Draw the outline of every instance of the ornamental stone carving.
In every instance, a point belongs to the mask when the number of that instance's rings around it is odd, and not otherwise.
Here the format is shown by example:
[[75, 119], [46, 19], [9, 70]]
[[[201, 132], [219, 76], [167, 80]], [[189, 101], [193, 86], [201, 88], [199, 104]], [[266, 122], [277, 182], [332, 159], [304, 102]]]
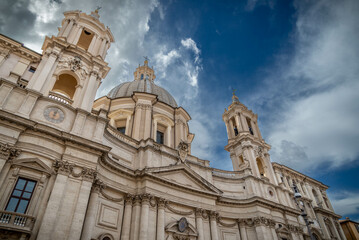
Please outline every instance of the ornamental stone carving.
[[0, 158], [2, 158], [6, 160], [11, 161], [16, 158], [21, 154], [21, 150], [14, 147], [12, 147], [7, 144], [0, 143]]
[[188, 144], [182, 141], [181, 141], [178, 146], [178, 151], [179, 159], [184, 163], [188, 154]]
[[60, 173], [70, 175], [72, 172], [75, 165], [70, 163], [69, 162], [60, 160], [56, 160], [56, 161], [53, 165], [54, 168], [56, 173]]

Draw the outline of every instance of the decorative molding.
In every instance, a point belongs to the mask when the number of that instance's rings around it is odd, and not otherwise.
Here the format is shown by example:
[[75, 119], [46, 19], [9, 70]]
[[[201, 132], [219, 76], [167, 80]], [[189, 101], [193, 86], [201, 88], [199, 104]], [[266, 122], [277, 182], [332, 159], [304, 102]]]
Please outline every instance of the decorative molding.
[[165, 206], [172, 212], [176, 214], [188, 216], [186, 215], [191, 215], [195, 212], [191, 210], [192, 211], [183, 211], [177, 210], [170, 206], [168, 202], [166, 202]]
[[0, 158], [2, 158], [10, 162], [16, 158], [21, 154], [21, 150], [11, 146], [7, 144], [0, 143]]
[[187, 143], [183, 141], [181, 141], [178, 146], [177, 148], [178, 152], [178, 156], [181, 161], [182, 162], [184, 163], [188, 154], [188, 147], [189, 149], [188, 143]]
[[73, 169], [75, 165], [70, 163], [66, 161], [58, 160], [56, 160], [56, 162], [52, 164], [54, 168], [56, 173], [62, 173], [68, 175], [70, 175], [73, 171]]
[[219, 224], [225, 227], [233, 227], [237, 225], [237, 221], [234, 221], [236, 222], [229, 224], [231, 223], [225, 223], [222, 221], [222, 217], [218, 217], [217, 220]]
[[69, 161], [56, 160], [56, 161], [53, 165], [54, 168], [56, 173], [62, 173], [67, 175], [71, 175], [76, 178], [81, 177], [84, 179], [88, 180], [92, 180], [96, 179], [98, 173], [97, 170], [84, 167], [82, 167], [82, 169], [80, 173], [75, 173], [74, 171], [74, 167], [79, 167], [74, 164], [67, 162]]
[[103, 188], [101, 189], [100, 190], [101, 195], [105, 197], [107, 199], [113, 202], [121, 202], [125, 199], [121, 198], [115, 198], [110, 196], [103, 191], [105, 189]]
[[152, 108], [152, 106], [148, 104], [139, 103], [135, 105], [137, 106], [135, 107], [137, 107], [143, 110], [150, 109]]

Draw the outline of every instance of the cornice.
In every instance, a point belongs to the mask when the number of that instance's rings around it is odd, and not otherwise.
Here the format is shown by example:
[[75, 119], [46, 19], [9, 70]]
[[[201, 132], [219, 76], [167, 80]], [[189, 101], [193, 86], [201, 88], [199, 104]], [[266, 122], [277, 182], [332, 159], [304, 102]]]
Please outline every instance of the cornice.
[[54, 128], [25, 118], [8, 112], [0, 109], [0, 120], [3, 120], [23, 126], [31, 130], [41, 132], [60, 139], [65, 142], [70, 143], [76, 144], [79, 146], [86, 147], [97, 151], [104, 152], [109, 152], [111, 148], [105, 145], [83, 138]]

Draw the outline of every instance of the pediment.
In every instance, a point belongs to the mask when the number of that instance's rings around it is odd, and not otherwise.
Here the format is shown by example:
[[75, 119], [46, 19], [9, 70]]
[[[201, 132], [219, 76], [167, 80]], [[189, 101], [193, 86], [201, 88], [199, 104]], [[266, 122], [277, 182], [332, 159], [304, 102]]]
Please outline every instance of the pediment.
[[25, 159], [18, 159], [13, 161], [12, 165], [17, 165], [17, 166], [29, 168], [35, 170], [42, 172], [47, 172], [45, 173], [51, 174], [53, 170], [40, 160], [36, 158], [27, 158]]
[[214, 194], [220, 194], [221, 192], [220, 190], [203, 178], [198, 174], [184, 165], [177, 165], [173, 166], [164, 167], [159, 169], [157, 167], [156, 171], [151, 171], [151, 175], [153, 175], [161, 179], [171, 183], [179, 185], [185, 187], [201, 191], [205, 191], [210, 192]]

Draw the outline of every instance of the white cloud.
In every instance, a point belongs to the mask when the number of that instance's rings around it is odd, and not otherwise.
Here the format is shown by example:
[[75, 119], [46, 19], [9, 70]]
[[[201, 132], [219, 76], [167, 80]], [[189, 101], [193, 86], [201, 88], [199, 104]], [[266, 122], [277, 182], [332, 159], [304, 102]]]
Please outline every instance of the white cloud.
[[197, 46], [196, 42], [192, 39], [190, 38], [188, 38], [184, 40], [181, 40], [181, 44], [186, 48], [193, 50], [193, 51], [195, 54], [196, 55], [195, 62], [198, 62], [199, 58], [200, 51], [198, 47]]
[[260, 110], [260, 114], [271, 114], [270, 120], [267, 124], [268, 141], [272, 146], [272, 159], [293, 167], [299, 170], [312, 169], [326, 162], [331, 162], [329, 166], [336, 167], [356, 159], [359, 155], [359, 130], [356, 125], [359, 121], [359, 84], [358, 80], [359, 72], [359, 46], [357, 42], [359, 35], [358, 21], [359, 1], [344, 1], [340, 3], [335, 1], [317, 1], [308, 6], [308, 2], [297, 1], [296, 5], [297, 11], [296, 34], [294, 35], [295, 51], [293, 58], [278, 58], [277, 68], [271, 73], [259, 93], [251, 100], [259, 106], [265, 103], [270, 111], [265, 113], [265, 108]]
[[[344, 217], [348, 215], [352, 215], [359, 214], [359, 193], [357, 192], [356, 192], [343, 191], [332, 194], [328, 194], [330, 195], [331, 202], [336, 213], [340, 214]], [[352, 219], [353, 221], [357, 220], [358, 221], [359, 219]]]

